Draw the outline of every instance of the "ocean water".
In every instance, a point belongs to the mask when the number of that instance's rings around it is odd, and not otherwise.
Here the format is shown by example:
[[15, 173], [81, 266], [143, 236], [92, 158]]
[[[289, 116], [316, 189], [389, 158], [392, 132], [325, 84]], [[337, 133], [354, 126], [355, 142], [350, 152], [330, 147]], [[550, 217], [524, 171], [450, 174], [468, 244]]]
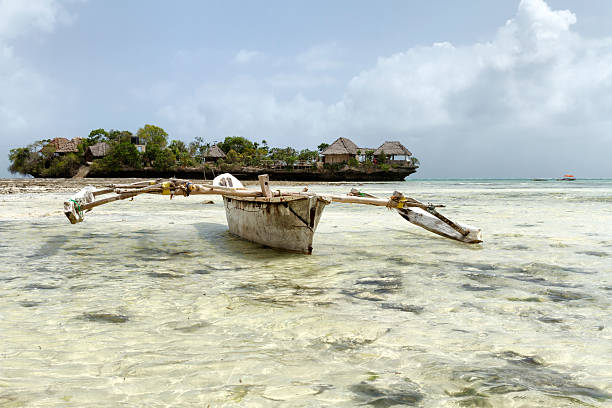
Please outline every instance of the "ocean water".
[[383, 208], [331, 203], [324, 211], [310, 256], [277, 251], [229, 235], [221, 198], [207, 196], [175, 197], [143, 196], [94, 209], [81, 224], [71, 226], [61, 212], [62, 203], [79, 182], [54, 185], [53, 191], [40, 187], [40, 181], [20, 181], [26, 188], [5, 188], [0, 196], [0, 406], [104, 407], [131, 406], [317, 407], [321, 406], [518, 407], [551, 407], [612, 406], [612, 181], [538, 182], [526, 180], [412, 180], [401, 183], [358, 183], [310, 185], [311, 192], [344, 193], [354, 187], [384, 197], [397, 190], [422, 201], [445, 204], [441, 211], [451, 219], [482, 227], [485, 242], [472, 246], [441, 238], [404, 221], [398, 214]]

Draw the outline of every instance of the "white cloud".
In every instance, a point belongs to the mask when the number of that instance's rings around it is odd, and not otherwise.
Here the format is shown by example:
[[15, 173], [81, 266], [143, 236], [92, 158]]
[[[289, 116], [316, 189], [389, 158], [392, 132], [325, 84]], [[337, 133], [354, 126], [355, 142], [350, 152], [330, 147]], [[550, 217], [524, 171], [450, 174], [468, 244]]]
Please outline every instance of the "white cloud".
[[[365, 145], [375, 145], [384, 139], [397, 139], [409, 142], [418, 155], [434, 164], [451, 163], [459, 153], [469, 157], [457, 163], [458, 171], [466, 169], [464, 162], [472, 163], [470, 173], [453, 173], [467, 175], [478, 174], [479, 162], [511, 169], [521, 157], [539, 158], [550, 167], [559, 166], [580, 152], [575, 149], [558, 150], [579, 136], [582, 145], [609, 144], [610, 138], [606, 130], [612, 127], [612, 38], [588, 39], [571, 30], [577, 16], [566, 10], [554, 11], [542, 0], [522, 0], [514, 17], [506, 22], [489, 42], [460, 46], [447, 42], [413, 48], [379, 59], [373, 67], [358, 74], [348, 81], [343, 94], [335, 103], [325, 104], [318, 100], [304, 98], [298, 89], [293, 97], [276, 93], [273, 82], [237, 81], [231, 87], [201, 88], [191, 94], [187, 102], [165, 107], [166, 112], [174, 111], [174, 119], [183, 123], [190, 121], [197, 125], [200, 134], [212, 134], [218, 138], [232, 134], [264, 138], [275, 143], [287, 143], [287, 135], [304, 145], [314, 146], [322, 140], [331, 141], [339, 136], [348, 136]], [[295, 58], [302, 66], [298, 73], [329, 70], [335, 67], [333, 46], [312, 48]], [[602, 153], [598, 165], [612, 171]]]
[[5, 45], [0, 45], [0, 127], [1, 133], [6, 134], [26, 130], [28, 126], [28, 113], [34, 105], [38, 105], [36, 102], [44, 92], [46, 87], [44, 79], [38, 74], [26, 66], [14, 55], [12, 47]]
[[304, 69], [311, 71], [329, 71], [337, 68], [341, 65], [338, 60], [338, 56], [340, 52], [339, 47], [334, 43], [329, 43], [325, 44], [321, 44], [313, 46], [296, 56], [296, 60]]
[[257, 51], [241, 49], [234, 57], [234, 62], [241, 64], [246, 64], [263, 55], [262, 53]]
[[26, 130], [30, 124], [33, 116], [41, 114], [37, 110], [42, 108], [41, 103], [45, 98], [45, 94], [48, 87], [47, 80], [33, 68], [19, 58], [10, 42], [20, 36], [25, 36], [34, 32], [51, 32], [60, 22], [67, 22], [68, 14], [56, 0], [0, 0], [0, 132], [4, 135]]
[[6, 39], [10, 39], [35, 31], [51, 32], [60, 23], [65, 23], [71, 21], [71, 16], [57, 0], [0, 0], [0, 38]]
[[349, 83], [346, 95], [339, 105], [365, 129], [380, 129], [383, 122], [389, 130], [410, 132], [419, 129], [444, 126], [498, 126], [502, 124], [517, 126], [544, 126], [561, 121], [581, 122], [594, 117], [605, 117], [605, 110], [610, 104], [612, 96], [601, 92], [602, 87], [610, 89], [612, 53], [610, 40], [596, 42], [584, 39], [569, 30], [576, 19], [569, 11], [552, 11], [542, 0], [522, 0], [516, 17], [506, 23], [491, 42], [463, 47], [455, 47], [448, 43], [416, 48], [384, 58], [380, 58], [375, 67], [354, 77]]
[[269, 84], [271, 87], [278, 88], [303, 89], [329, 86], [334, 85], [338, 82], [333, 76], [327, 75], [313, 75], [298, 73], [279, 73], [268, 77], [270, 78], [265, 79], [265, 83]]
[[[40, 32], [47, 33], [52, 32], [58, 25], [70, 22], [71, 16], [57, 0], [0, 0], [0, 151], [5, 151], [16, 145], [23, 144], [23, 137], [34, 132], [42, 132], [50, 119], [54, 104], [51, 95], [56, 93], [52, 82], [21, 58], [13, 43], [17, 38], [29, 36]], [[7, 167], [6, 154], [0, 156], [0, 174]]]
[[175, 129], [184, 137], [202, 136], [214, 140], [219, 140], [226, 136], [235, 135], [249, 136], [256, 140], [263, 139], [275, 139], [280, 143], [291, 144], [287, 139], [294, 134], [296, 125], [303, 126], [302, 131], [311, 134], [321, 133], [319, 117], [324, 106], [319, 102], [308, 100], [299, 94], [289, 100], [280, 100], [277, 96], [261, 88], [254, 80], [242, 79], [229, 84], [205, 86], [200, 87], [183, 104], [163, 106], [158, 112], [164, 119], [176, 124]]

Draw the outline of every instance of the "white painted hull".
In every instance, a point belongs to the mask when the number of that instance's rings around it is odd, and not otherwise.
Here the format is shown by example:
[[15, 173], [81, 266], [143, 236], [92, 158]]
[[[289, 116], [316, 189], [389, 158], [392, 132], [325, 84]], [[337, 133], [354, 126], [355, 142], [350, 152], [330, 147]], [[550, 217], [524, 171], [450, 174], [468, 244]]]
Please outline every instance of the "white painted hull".
[[229, 232], [250, 241], [270, 247], [310, 254], [312, 250], [313, 237], [323, 210], [329, 201], [319, 197], [276, 197], [271, 199], [228, 196], [223, 196]]

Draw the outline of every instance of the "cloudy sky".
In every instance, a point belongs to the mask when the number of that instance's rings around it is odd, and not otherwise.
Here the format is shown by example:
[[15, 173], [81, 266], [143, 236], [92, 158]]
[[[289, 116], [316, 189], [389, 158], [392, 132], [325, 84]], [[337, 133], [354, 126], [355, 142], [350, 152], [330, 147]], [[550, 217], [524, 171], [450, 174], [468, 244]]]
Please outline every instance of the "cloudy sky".
[[310, 148], [344, 135], [362, 146], [377, 146], [385, 140], [401, 140], [422, 162], [417, 177], [554, 177], [570, 171], [579, 177], [612, 177], [612, 2], [605, 0], [578, 1], [552, 0], [382, 1], [234, 2], [119, 0], [0, 0], [0, 177], [8, 177], [8, 150], [40, 139], [58, 137], [84, 137], [94, 128], [136, 130], [146, 123], [160, 125], [174, 138], [189, 141], [198, 135], [212, 142], [234, 134], [278, 146]]

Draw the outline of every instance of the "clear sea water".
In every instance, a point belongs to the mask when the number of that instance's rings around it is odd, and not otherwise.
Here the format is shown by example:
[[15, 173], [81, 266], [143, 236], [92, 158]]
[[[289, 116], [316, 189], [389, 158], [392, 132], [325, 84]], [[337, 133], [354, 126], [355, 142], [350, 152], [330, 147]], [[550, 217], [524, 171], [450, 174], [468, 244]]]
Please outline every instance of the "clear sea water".
[[2, 180], [6, 194], [0, 195], [0, 406], [75, 407], [159, 406], [290, 407], [414, 406], [433, 407], [545, 407], [612, 406], [612, 180], [591, 180], [570, 182], [518, 180], [412, 180], [401, 183], [354, 183], [310, 185], [311, 192], [344, 193], [354, 186], [382, 197], [398, 190], [421, 201], [446, 204], [441, 211], [451, 219], [482, 227], [485, 243], [471, 246], [441, 238], [412, 225], [388, 209], [344, 204], [329, 204], [321, 218], [311, 257], [261, 247], [228, 234], [221, 198], [212, 197], [214, 204], [202, 204], [211, 196], [174, 197], [148, 196], [95, 208], [81, 225], [71, 225], [61, 212], [62, 203], [82, 181], [46, 189], [38, 181], [19, 180], [26, 188], [7, 188], [13, 182]]

